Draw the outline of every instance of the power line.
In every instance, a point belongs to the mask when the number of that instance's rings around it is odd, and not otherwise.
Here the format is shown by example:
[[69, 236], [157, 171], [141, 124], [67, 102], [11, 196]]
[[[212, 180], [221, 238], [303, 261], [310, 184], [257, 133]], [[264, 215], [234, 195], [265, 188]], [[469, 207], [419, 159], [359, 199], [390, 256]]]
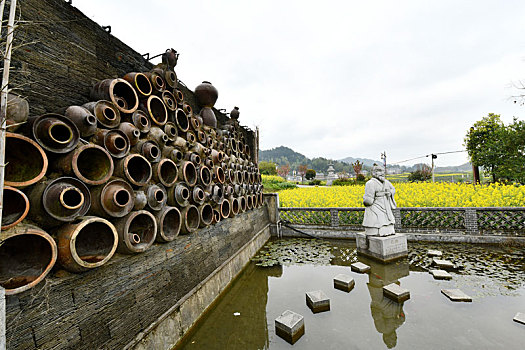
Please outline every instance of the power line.
[[426, 155], [413, 158], [404, 160], [402, 161], [390, 163], [390, 165], [392, 165], [404, 163], [410, 161], [428, 157], [434, 155], [449, 154], [453, 153], [457, 153], [466, 152], [466, 150], [459, 150], [457, 151], [441, 152], [428, 154]]

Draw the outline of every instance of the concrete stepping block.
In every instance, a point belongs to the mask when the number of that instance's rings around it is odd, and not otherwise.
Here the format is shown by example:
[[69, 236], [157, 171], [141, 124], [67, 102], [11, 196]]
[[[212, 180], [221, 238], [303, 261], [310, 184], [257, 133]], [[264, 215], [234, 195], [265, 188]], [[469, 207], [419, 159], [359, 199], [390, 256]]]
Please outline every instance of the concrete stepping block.
[[447, 272], [448, 271], [440, 270], [430, 270], [430, 273], [433, 275], [434, 279], [441, 280], [450, 280], [452, 279], [452, 275]]
[[354, 280], [351, 276], [344, 274], [339, 274], [334, 277], [334, 288], [347, 292], [349, 292], [353, 289], [355, 285], [355, 281]]
[[304, 317], [301, 315], [289, 310], [285, 310], [280, 316], [275, 319], [275, 329], [277, 335], [285, 340], [292, 345], [300, 339], [305, 332], [304, 323]]
[[399, 303], [403, 302], [409, 299], [410, 299], [410, 291], [401, 287], [395, 283], [392, 283], [388, 285], [383, 287], [383, 295], [388, 298]]
[[366, 273], [370, 271], [370, 266], [360, 262], [356, 262], [351, 264], [351, 270], [357, 272], [362, 273]]
[[525, 313], [518, 312], [513, 319], [513, 321], [520, 323], [525, 325]]
[[472, 298], [459, 289], [443, 289], [442, 288], [441, 293], [448, 297], [451, 301], [460, 302], [472, 302]]
[[428, 256], [435, 257], [440, 257], [442, 256], [442, 252], [438, 250], [428, 250], [427, 253]]
[[316, 291], [306, 292], [306, 300], [307, 306], [311, 309], [313, 313], [317, 313], [331, 310], [330, 309], [330, 300], [324, 292], [320, 290]]
[[455, 268], [454, 264], [450, 261], [449, 260], [445, 260], [434, 258], [433, 260], [433, 264], [439, 267], [439, 268], [447, 270], [448, 269], [453, 269]]

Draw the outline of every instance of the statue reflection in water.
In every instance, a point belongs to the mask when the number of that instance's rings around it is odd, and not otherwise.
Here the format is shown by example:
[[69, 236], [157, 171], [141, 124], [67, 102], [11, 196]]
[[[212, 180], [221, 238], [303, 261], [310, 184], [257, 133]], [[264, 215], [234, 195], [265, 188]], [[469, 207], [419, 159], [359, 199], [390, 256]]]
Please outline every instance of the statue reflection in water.
[[406, 260], [401, 261], [388, 264], [383, 264], [360, 257], [362, 262], [371, 266], [371, 270], [369, 274], [369, 281], [367, 285], [371, 298], [370, 308], [376, 330], [382, 334], [383, 341], [389, 349], [394, 348], [397, 344], [397, 336], [396, 331], [405, 321], [405, 315], [403, 309], [403, 303], [398, 303], [388, 298], [383, 296], [383, 287], [389, 284], [394, 283], [399, 284], [399, 279], [409, 275], [409, 266]]

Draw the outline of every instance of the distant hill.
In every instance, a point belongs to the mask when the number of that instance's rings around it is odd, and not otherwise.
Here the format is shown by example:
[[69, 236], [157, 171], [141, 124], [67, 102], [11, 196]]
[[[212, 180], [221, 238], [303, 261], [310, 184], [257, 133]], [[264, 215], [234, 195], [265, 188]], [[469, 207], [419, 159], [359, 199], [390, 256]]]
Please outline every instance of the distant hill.
[[273, 162], [279, 165], [289, 164], [293, 168], [298, 165], [305, 164], [309, 163], [310, 161], [307, 157], [287, 147], [283, 146], [278, 147], [267, 150], [259, 150], [259, 160], [262, 161]]
[[[273, 162], [280, 166], [285, 164], [289, 164], [292, 170], [297, 170], [297, 166], [305, 164], [306, 165], [317, 172], [326, 173], [329, 164], [333, 164], [335, 172], [342, 172], [353, 173], [353, 170], [350, 164], [344, 161], [332, 160], [322, 157], [318, 157], [311, 159], [308, 158], [302, 154], [284, 146], [280, 146], [269, 150], [259, 150], [259, 160], [262, 161]], [[375, 161], [370, 160], [365, 158], [366, 159], [360, 159], [364, 164], [366, 166], [372, 166]], [[354, 159], [351, 156], [344, 159]]]
[[[310, 159], [304, 155], [295, 151], [288, 147], [280, 146], [269, 150], [259, 150], [259, 160], [276, 163], [279, 166], [289, 164], [292, 170], [297, 170], [297, 167], [304, 164], [318, 172], [326, 173], [329, 164], [333, 164], [336, 172], [347, 172], [353, 175], [353, 171], [351, 164], [358, 160], [364, 164], [364, 168], [371, 168], [375, 162], [377, 164], [382, 164], [382, 161], [365, 158], [346, 157], [340, 160], [332, 160], [321, 157]], [[446, 173], [467, 172], [472, 170], [470, 162], [459, 166], [436, 167], [435, 173]], [[412, 166], [402, 166], [398, 165], [394, 167], [400, 168], [401, 172], [409, 172], [417, 170], [417, 164]]]
[[[435, 173], [463, 173], [472, 171], [472, 167], [471, 163], [467, 163], [457, 166], [451, 166], [435, 167]], [[394, 169], [398, 169], [398, 171], [403, 172], [411, 172], [415, 171], [421, 167], [424, 163], [420, 163], [409, 166], [397, 165], [389, 165], [388, 168]], [[430, 164], [425, 164], [428, 165]]]
[[436, 167], [435, 170], [436, 173], [456, 173], [467, 172], [472, 171], [472, 167], [471, 163], [467, 162], [467, 163], [458, 166], [454, 166]]
[[375, 164], [373, 163], [380, 165], [384, 163], [381, 161], [365, 158], [357, 158], [351, 157], [347, 157], [339, 161], [349, 164], [355, 163], [358, 160], [368, 167], [371, 167]]

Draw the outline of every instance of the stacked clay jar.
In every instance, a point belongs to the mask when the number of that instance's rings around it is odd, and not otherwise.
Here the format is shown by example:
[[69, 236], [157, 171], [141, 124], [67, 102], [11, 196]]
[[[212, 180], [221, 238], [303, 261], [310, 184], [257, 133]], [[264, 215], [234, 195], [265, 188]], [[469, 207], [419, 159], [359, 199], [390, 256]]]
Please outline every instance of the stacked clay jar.
[[116, 251], [126, 254], [142, 253], [155, 242], [171, 242], [180, 234], [189, 234], [263, 204], [261, 179], [257, 165], [253, 163], [250, 148], [238, 123], [238, 108], [231, 112], [232, 119], [219, 128], [212, 108], [218, 96], [217, 90], [206, 81], [194, 90], [200, 109], [199, 115], [194, 112], [177, 86], [177, 75], [163, 63], [147, 73], [134, 72], [117, 79], [108, 79], [98, 82], [91, 91], [92, 101], [80, 106], [70, 106], [61, 113], [31, 117], [25, 122], [14, 112], [27, 110], [27, 102], [17, 97], [10, 97], [9, 130], [6, 140], [6, 160], [2, 232], [0, 244], [0, 283], [6, 290], [6, 294], [15, 294], [30, 288], [43, 279], [57, 261], [63, 268], [72, 272], [82, 272], [102, 265], [110, 259]]

